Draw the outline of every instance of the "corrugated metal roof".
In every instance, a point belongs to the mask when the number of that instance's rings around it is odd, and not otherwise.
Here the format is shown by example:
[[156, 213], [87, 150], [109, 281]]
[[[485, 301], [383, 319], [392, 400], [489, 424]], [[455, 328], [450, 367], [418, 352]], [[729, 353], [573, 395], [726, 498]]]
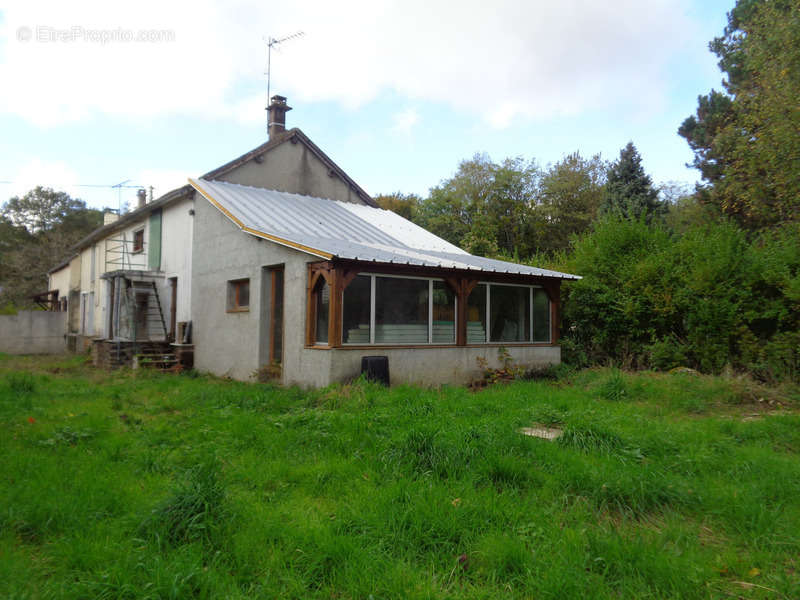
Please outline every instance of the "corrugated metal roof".
[[580, 279], [574, 275], [474, 256], [390, 211], [367, 206], [217, 181], [189, 179], [191, 185], [245, 231], [322, 257], [386, 263], [550, 277], [564, 279]]

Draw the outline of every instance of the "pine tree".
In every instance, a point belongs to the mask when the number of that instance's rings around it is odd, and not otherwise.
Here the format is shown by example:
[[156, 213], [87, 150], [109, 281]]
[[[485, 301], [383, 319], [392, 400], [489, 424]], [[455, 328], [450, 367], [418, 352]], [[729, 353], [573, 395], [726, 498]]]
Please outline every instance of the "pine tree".
[[651, 178], [646, 174], [641, 163], [641, 156], [633, 143], [629, 142], [620, 152], [619, 159], [609, 167], [603, 204], [601, 212], [605, 214], [615, 214], [631, 220], [637, 220], [643, 218], [649, 223], [654, 217], [665, 213], [665, 207], [658, 197], [658, 192], [653, 186]]

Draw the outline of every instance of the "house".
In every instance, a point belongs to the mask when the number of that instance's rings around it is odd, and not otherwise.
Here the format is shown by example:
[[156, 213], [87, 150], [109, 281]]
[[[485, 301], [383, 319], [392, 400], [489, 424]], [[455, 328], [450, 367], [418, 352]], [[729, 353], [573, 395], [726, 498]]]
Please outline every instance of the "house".
[[477, 373], [479, 359], [497, 365], [499, 348], [504, 346], [516, 364], [545, 365], [560, 362], [558, 335], [560, 283], [573, 275], [473, 256], [393, 213], [382, 209], [299, 129], [285, 130], [286, 99], [275, 95], [270, 106], [269, 142], [148, 204], [142, 196], [138, 209], [117, 219], [111, 214], [107, 223], [76, 246], [74, 259], [52, 271], [49, 291], [68, 296], [69, 333], [77, 349], [92, 345], [98, 365], [127, 363], [133, 355], [167, 343], [181, 356], [192, 352], [195, 368], [240, 379], [267, 373], [286, 385], [321, 386], [359, 374], [363, 356], [387, 356], [393, 382], [432, 384], [466, 382]]

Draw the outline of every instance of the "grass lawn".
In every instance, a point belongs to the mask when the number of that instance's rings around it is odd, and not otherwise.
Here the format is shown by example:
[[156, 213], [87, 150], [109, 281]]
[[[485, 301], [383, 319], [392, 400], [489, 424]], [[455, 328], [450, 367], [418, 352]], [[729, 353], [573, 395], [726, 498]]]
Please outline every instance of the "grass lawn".
[[[562, 381], [517, 382], [474, 393], [462, 388], [383, 388], [361, 383], [311, 392], [199, 376], [95, 371], [83, 358], [0, 357], [0, 598], [800, 598], [800, 401], [796, 392], [760, 389], [741, 380], [664, 374], [622, 374], [608, 370], [584, 371]], [[563, 435], [554, 442], [521, 435], [518, 429], [536, 425], [561, 427]]]

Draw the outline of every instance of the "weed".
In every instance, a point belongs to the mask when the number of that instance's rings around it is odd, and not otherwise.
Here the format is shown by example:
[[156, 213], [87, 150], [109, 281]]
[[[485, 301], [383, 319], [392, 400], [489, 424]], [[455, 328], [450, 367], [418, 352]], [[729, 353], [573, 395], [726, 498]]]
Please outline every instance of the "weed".
[[34, 392], [36, 388], [36, 382], [32, 374], [24, 372], [11, 372], [6, 377], [7, 384], [12, 394], [20, 396], [30, 394]]
[[218, 479], [218, 467], [214, 462], [208, 461], [197, 465], [186, 471], [182, 480], [172, 494], [158, 505], [145, 520], [142, 525], [142, 530], [155, 536], [161, 536], [174, 545], [196, 541], [211, 543], [217, 533], [225, 514], [224, 505], [224, 489]]
[[624, 376], [620, 370], [616, 369], [612, 369], [608, 377], [602, 383], [599, 389], [601, 397], [607, 401], [618, 402], [626, 398], [627, 388]]
[[68, 446], [74, 446], [81, 442], [89, 440], [93, 438], [95, 434], [92, 430], [88, 429], [75, 430], [66, 426], [58, 429], [53, 433], [52, 437], [39, 441], [39, 445], [43, 446], [52, 447], [61, 445]]

